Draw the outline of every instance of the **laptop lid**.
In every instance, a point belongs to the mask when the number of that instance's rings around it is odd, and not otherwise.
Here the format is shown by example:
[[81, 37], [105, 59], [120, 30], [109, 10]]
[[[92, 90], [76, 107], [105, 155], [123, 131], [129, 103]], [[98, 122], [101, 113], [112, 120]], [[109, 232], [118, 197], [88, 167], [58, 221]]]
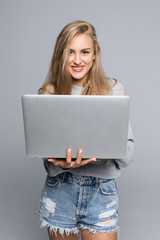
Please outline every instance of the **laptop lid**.
[[83, 158], [88, 158], [95, 157], [104, 159], [117, 158], [123, 158], [126, 153], [126, 149], [128, 130], [130, 97], [126, 96], [102, 96], [92, 95], [88, 96], [84, 95], [24, 95], [22, 98], [22, 102], [24, 125], [26, 149], [26, 153], [28, 157], [41, 157], [66, 158], [66, 151], [69, 146], [72, 150], [72, 157], [75, 159], [79, 148], [83, 148]]

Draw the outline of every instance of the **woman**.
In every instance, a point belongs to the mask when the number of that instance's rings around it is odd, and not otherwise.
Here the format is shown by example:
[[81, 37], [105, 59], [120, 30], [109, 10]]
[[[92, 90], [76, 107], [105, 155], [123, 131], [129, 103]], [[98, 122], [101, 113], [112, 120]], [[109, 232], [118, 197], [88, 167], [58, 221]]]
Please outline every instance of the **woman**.
[[[52, 158], [48, 159], [44, 159], [44, 165], [48, 175], [42, 193], [40, 205], [40, 209], [41, 227], [47, 226], [50, 240], [56, 239], [57, 240], [65, 239], [70, 240], [75, 240], [79, 239], [79, 233], [81, 233], [81, 240], [88, 240], [92, 239], [99, 240], [116, 240], [118, 228], [117, 224], [118, 218], [118, 195], [115, 180], [120, 174], [122, 167], [126, 167], [133, 159], [134, 145], [134, 141], [130, 124], [129, 126], [126, 157], [123, 159], [111, 159], [101, 160], [94, 157], [87, 159], [83, 159], [83, 149], [79, 149], [76, 160], [72, 162], [72, 149], [68, 149], [66, 155], [66, 159], [58, 159]], [[82, 21], [74, 21], [65, 26], [60, 33], [57, 39], [48, 75], [43, 85], [38, 92], [41, 94], [71, 94], [94, 95], [125, 95], [125, 90], [122, 84], [116, 80], [106, 77], [103, 71], [100, 59], [100, 48], [97, 39], [94, 27], [89, 23]]]

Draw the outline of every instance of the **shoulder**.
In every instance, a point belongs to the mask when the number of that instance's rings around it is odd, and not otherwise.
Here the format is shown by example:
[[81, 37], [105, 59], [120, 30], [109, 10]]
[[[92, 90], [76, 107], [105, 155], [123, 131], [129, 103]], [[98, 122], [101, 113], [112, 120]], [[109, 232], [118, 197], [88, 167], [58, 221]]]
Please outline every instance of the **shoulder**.
[[54, 88], [53, 84], [48, 84], [46, 88], [46, 90], [48, 93], [49, 94], [54, 94]]
[[43, 87], [39, 90], [39, 94], [50, 95], [50, 94], [54, 94], [54, 88], [53, 84], [48, 84], [47, 86], [43, 88]]
[[112, 90], [112, 94], [115, 95], [125, 95], [126, 93], [125, 87], [124, 86], [121, 82], [117, 80], [112, 78], [111, 80], [110, 78], [110, 82]]

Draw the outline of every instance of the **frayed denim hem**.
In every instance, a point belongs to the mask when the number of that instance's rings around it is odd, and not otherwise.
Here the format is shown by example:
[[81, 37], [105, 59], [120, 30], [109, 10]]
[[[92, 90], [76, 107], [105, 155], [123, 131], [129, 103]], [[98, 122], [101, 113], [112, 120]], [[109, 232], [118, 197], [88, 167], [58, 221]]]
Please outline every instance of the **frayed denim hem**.
[[49, 230], [50, 234], [54, 234], [53, 233], [57, 236], [57, 230], [61, 236], [64, 237], [64, 233], [65, 234], [68, 236], [71, 234], [77, 235], [78, 237], [80, 230], [79, 232], [78, 228], [70, 228], [72, 229], [68, 228], [64, 228], [64, 229], [60, 227], [55, 226], [51, 226], [50, 224], [40, 217], [40, 227], [42, 228], [46, 227], [50, 229]]
[[120, 230], [120, 228], [118, 227], [114, 230], [113, 231], [109, 231], [100, 229], [93, 229], [86, 226], [82, 226], [78, 229], [81, 231], [82, 230], [88, 230], [88, 233], [93, 233], [94, 234], [99, 233], [103, 234], [104, 233], [113, 233], [117, 232], [117, 234]]

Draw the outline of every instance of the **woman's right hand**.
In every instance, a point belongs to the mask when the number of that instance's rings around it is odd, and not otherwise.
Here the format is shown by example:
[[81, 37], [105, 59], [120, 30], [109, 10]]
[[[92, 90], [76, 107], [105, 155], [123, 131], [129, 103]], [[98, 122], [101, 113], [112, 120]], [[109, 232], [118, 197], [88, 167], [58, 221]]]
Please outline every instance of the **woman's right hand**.
[[87, 159], [82, 159], [82, 149], [80, 148], [77, 154], [77, 157], [75, 161], [72, 161], [72, 157], [71, 148], [68, 148], [67, 151], [66, 155], [66, 159], [49, 158], [48, 161], [53, 163], [56, 166], [58, 166], [64, 169], [75, 168], [86, 165], [87, 164], [91, 162], [99, 161], [94, 157]]

